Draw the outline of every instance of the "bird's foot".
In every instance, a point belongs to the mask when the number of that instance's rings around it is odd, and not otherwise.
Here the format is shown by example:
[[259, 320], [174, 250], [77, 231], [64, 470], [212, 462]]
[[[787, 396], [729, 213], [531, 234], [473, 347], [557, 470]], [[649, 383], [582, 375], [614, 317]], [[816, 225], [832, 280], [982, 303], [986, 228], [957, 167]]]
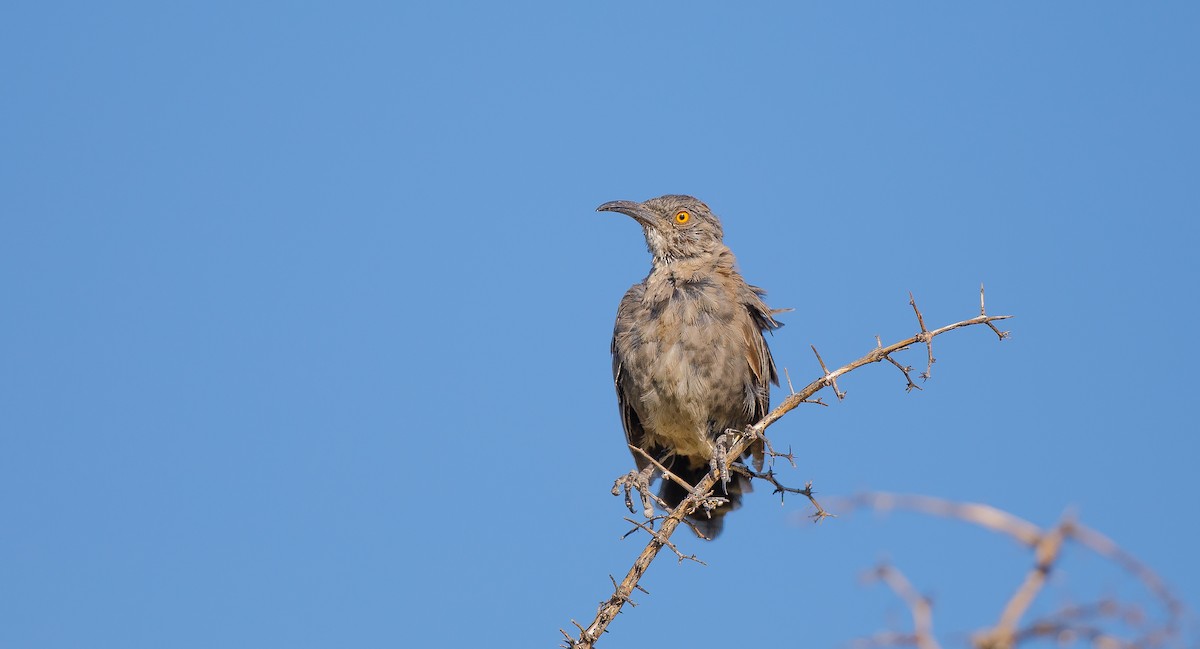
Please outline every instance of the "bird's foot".
[[654, 467], [647, 467], [640, 471], [632, 471], [617, 478], [614, 483], [612, 490], [614, 496], [619, 495], [623, 488], [625, 504], [631, 513], [635, 513], [632, 497], [632, 491], [638, 491], [643, 508], [643, 513], [646, 518], [652, 518], [654, 514], [651, 498], [650, 484], [654, 474]]
[[[705, 494], [698, 494], [700, 499], [699, 504], [692, 516], [696, 516], [704, 518], [710, 518], [713, 512], [730, 502], [729, 498], [721, 496], [712, 495], [705, 497]], [[696, 494], [699, 490], [694, 490], [692, 494]]]
[[727, 429], [724, 433], [720, 435], [714, 440], [713, 453], [710, 463], [710, 470], [714, 470], [718, 472], [723, 493], [728, 493], [727, 486], [730, 480], [728, 454], [729, 449], [739, 432], [732, 429]]

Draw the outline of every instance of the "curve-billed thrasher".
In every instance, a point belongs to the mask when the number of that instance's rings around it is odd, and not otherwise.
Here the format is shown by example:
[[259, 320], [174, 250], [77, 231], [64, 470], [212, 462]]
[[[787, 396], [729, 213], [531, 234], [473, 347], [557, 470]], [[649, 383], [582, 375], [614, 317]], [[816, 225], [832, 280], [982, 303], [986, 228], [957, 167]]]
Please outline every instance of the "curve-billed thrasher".
[[[718, 440], [730, 429], [742, 431], [769, 411], [769, 382], [778, 383], [775, 366], [762, 332], [780, 327], [762, 298], [764, 291], [746, 283], [736, 269], [734, 255], [724, 243], [721, 223], [704, 203], [690, 196], [668, 195], [642, 202], [609, 201], [596, 209], [624, 213], [641, 224], [653, 260], [650, 275], [627, 291], [619, 306], [612, 343], [613, 372], [622, 422], [629, 445], [641, 448], [689, 484], [696, 485], [710, 470]], [[742, 491], [749, 491], [749, 479], [736, 473], [723, 494], [729, 501], [708, 513], [698, 509], [690, 519], [702, 536], [712, 539], [721, 531], [723, 516], [740, 505]], [[663, 480], [659, 496], [673, 508], [689, 495], [673, 481]], [[651, 464], [635, 452], [634, 459], [640, 472]], [[761, 469], [761, 441], [752, 450]]]

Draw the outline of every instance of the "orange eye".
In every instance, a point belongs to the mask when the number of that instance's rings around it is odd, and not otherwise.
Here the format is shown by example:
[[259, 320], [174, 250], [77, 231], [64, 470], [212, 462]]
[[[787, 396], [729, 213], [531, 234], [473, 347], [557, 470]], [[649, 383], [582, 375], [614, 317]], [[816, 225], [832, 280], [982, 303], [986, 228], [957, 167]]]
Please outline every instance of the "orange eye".
[[681, 210], [675, 214], [675, 221], [680, 224], [686, 224], [690, 219], [690, 214], [686, 211]]

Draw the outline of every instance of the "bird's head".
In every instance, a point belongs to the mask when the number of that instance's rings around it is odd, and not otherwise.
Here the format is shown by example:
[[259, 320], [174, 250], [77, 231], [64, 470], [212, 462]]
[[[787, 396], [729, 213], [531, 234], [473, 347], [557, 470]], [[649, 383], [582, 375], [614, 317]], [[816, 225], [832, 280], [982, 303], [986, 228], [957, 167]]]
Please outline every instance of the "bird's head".
[[666, 195], [639, 203], [631, 201], [612, 201], [598, 207], [596, 211], [611, 211], [628, 215], [642, 225], [648, 248], [654, 258], [655, 265], [686, 259], [716, 254], [726, 249], [723, 243], [723, 231], [719, 220], [704, 203], [694, 197], [683, 195]]

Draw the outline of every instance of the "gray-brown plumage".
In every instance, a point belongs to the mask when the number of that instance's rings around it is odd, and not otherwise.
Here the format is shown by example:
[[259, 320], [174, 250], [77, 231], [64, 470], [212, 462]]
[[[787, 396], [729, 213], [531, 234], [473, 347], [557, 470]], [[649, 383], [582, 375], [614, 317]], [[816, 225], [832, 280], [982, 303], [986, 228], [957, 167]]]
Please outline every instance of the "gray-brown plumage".
[[[668, 195], [642, 202], [614, 201], [599, 206], [598, 211], [621, 212], [641, 224], [653, 260], [650, 275], [627, 291], [619, 305], [612, 343], [613, 371], [622, 423], [629, 444], [642, 449], [692, 486], [709, 473], [716, 440], [729, 429], [743, 430], [769, 411], [769, 381], [778, 384], [776, 370], [763, 331], [781, 327], [762, 299], [764, 291], [746, 283], [736, 269], [734, 255], [724, 243], [721, 223], [704, 203], [690, 196]], [[740, 506], [741, 492], [750, 490], [748, 479], [735, 473], [724, 494], [730, 501], [707, 514], [698, 510], [690, 519], [704, 537], [713, 538], [721, 531], [723, 515]], [[688, 495], [685, 489], [664, 479], [659, 496], [674, 508]], [[635, 452], [634, 459], [640, 471], [650, 463]], [[757, 462], [761, 464], [761, 446], [754, 449]]]

